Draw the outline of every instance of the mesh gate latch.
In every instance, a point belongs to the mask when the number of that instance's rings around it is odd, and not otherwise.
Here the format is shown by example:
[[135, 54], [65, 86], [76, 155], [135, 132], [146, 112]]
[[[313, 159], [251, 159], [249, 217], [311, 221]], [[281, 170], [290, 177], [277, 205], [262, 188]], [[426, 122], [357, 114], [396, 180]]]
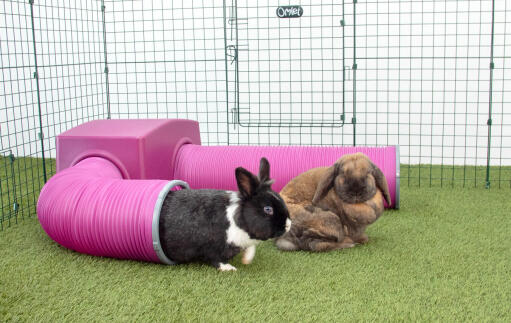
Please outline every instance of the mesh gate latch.
[[491, 118], [487, 120], [487, 125], [492, 125], [492, 119]]

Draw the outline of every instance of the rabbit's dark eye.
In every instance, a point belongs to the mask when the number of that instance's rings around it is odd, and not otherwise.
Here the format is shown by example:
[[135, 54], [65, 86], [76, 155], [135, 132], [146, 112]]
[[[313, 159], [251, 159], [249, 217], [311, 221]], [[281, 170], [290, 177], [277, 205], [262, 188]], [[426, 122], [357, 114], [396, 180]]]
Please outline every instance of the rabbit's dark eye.
[[264, 213], [268, 215], [273, 215], [273, 208], [270, 206], [265, 206], [264, 209]]

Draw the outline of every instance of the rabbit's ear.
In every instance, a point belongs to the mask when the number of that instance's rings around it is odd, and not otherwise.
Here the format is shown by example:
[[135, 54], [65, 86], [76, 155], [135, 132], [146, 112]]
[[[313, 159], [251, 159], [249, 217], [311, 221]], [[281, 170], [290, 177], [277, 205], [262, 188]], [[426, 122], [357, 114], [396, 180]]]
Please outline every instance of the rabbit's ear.
[[320, 180], [316, 189], [312, 202], [313, 205], [317, 204], [328, 192], [333, 186], [335, 177], [337, 176], [338, 165], [334, 163], [334, 165], [328, 168], [323, 176]]
[[259, 174], [259, 180], [263, 183], [269, 180], [270, 178], [270, 165], [268, 161], [265, 157], [262, 157], [260, 161]]
[[241, 167], [235, 169], [235, 174], [239, 191], [244, 198], [247, 198], [253, 194], [256, 190], [259, 184], [259, 180], [251, 173], [247, 170]]
[[385, 177], [382, 171], [375, 164], [371, 162], [373, 169], [372, 173], [375, 179], [376, 185], [378, 188], [383, 194], [385, 200], [390, 207], [391, 203], [391, 199], [387, 182]]

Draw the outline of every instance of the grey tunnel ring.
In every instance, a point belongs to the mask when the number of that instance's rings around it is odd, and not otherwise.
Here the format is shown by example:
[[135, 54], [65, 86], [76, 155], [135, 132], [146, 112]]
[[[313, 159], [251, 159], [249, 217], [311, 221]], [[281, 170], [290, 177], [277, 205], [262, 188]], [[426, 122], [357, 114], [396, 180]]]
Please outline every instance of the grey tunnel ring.
[[172, 180], [163, 187], [158, 196], [154, 209], [152, 225], [152, 235], [153, 247], [160, 261], [165, 264], [170, 265], [174, 265], [175, 263], [167, 257], [163, 251], [160, 241], [159, 232], [159, 222], [161, 210], [164, 201], [166, 197], [172, 188], [179, 186], [186, 189], [190, 189], [189, 185], [185, 182], [180, 180]]

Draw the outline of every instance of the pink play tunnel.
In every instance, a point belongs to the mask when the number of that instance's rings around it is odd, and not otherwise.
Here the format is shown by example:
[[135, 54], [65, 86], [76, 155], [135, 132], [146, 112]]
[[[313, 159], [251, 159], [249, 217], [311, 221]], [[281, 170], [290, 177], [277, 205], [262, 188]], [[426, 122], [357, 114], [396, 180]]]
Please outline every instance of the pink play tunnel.
[[108, 160], [98, 157], [90, 157], [60, 172], [51, 178], [42, 189], [37, 207], [39, 220], [43, 228], [51, 238], [66, 248], [92, 255], [173, 264], [163, 252], [160, 245], [158, 226], [161, 206], [168, 192], [177, 185], [187, 187], [186, 183], [179, 181], [153, 180], [124, 180], [118, 168]]
[[383, 172], [387, 180], [391, 197], [392, 205], [386, 207], [399, 208], [399, 152], [395, 146], [381, 147], [323, 147], [301, 146], [205, 146], [189, 144], [181, 147], [178, 152], [174, 167], [174, 178], [186, 181], [193, 189], [206, 188], [213, 188], [231, 190], [237, 189], [234, 171], [237, 166], [242, 166], [257, 174], [260, 157], [266, 157], [270, 163], [271, 177], [275, 182], [271, 187], [278, 192], [295, 176], [312, 168], [333, 165], [342, 155], [360, 152], [366, 154]]
[[260, 157], [267, 157], [271, 166], [271, 177], [276, 181], [272, 188], [278, 192], [292, 178], [311, 168], [331, 165], [345, 153], [363, 152], [382, 170], [388, 182], [392, 203], [389, 207], [399, 208], [399, 151], [397, 147], [321, 147], [299, 146], [200, 146], [199, 124], [195, 121], [177, 119], [161, 120], [97, 120], [85, 123], [60, 134], [57, 138], [57, 173], [45, 185], [41, 191], [37, 206], [37, 212], [41, 225], [50, 237], [66, 248], [92, 255], [157, 262], [172, 264], [172, 256], [163, 254], [159, 238], [159, 220], [162, 203], [169, 192], [176, 186], [188, 187], [187, 182], [194, 189], [205, 188], [229, 190], [237, 190], [234, 173], [235, 167], [242, 166], [257, 174]]

